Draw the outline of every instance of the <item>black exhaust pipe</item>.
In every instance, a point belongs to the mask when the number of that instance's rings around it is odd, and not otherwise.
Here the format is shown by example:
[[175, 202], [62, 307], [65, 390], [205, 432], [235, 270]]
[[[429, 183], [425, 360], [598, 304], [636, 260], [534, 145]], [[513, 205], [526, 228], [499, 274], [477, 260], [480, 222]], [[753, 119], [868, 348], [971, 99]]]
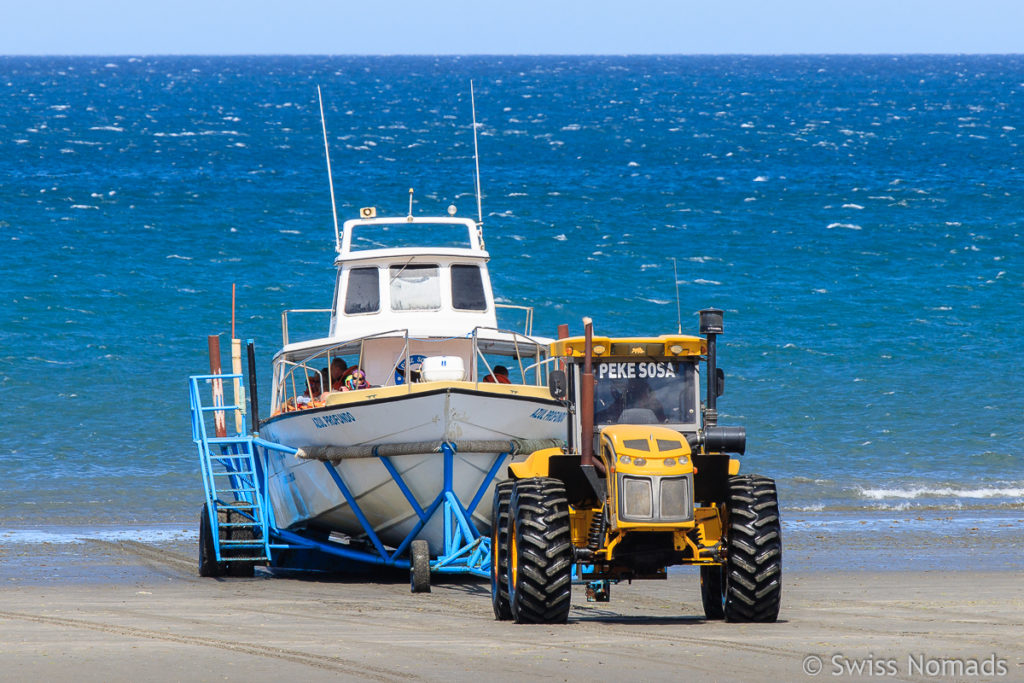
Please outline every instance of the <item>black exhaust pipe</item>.
[[706, 427], [714, 427], [717, 423], [717, 406], [718, 386], [716, 350], [717, 335], [724, 332], [724, 314], [722, 310], [716, 309], [704, 309], [699, 312], [700, 334], [705, 336], [707, 341], [707, 351], [706, 364], [707, 380], [706, 405], [704, 413], [704, 423]]
[[258, 411], [258, 405], [256, 371], [254, 344], [253, 340], [247, 340], [248, 372], [250, 406], [251, 428], [252, 434], [256, 435], [258, 433], [260, 421]]

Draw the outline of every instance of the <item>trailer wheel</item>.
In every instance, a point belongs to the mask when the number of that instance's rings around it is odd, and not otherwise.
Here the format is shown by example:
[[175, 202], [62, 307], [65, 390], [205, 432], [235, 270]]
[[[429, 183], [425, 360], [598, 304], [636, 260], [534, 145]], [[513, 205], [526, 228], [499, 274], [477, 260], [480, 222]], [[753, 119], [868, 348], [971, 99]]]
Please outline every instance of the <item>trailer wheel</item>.
[[430, 559], [428, 542], [424, 540], [414, 540], [410, 545], [410, 580], [412, 593], [431, 593], [430, 576]]
[[728, 517], [728, 549], [725, 576], [724, 617], [731, 622], [775, 622], [778, 616], [781, 600], [782, 568], [781, 528], [775, 481], [755, 474], [730, 477], [727, 507]]
[[509, 558], [509, 599], [512, 616], [517, 623], [538, 623], [542, 624], [567, 623], [571, 602], [571, 571], [573, 563], [573, 552], [568, 505], [564, 484], [556, 478], [533, 478], [516, 481], [510, 501]]
[[199, 533], [199, 575], [203, 577], [220, 577], [226, 574], [227, 568], [225, 563], [217, 562], [212, 532], [208, 514], [208, 505], [204, 504], [201, 510]]
[[711, 620], [720, 620], [724, 618], [725, 589], [725, 581], [724, 576], [725, 570], [724, 565], [700, 566], [700, 579], [701, 597], [706, 619]]
[[494, 492], [492, 510], [491, 554], [491, 590], [493, 610], [496, 620], [505, 621], [512, 619], [508, 588], [508, 568], [509, 552], [508, 548], [509, 528], [509, 512], [512, 490], [515, 482], [510, 479], [497, 483]]
[[[252, 578], [255, 573], [255, 561], [229, 560], [227, 564], [227, 575], [233, 577]], [[222, 540], [254, 541], [257, 537], [252, 526], [244, 527], [222, 527]], [[238, 512], [229, 510], [220, 510], [221, 521], [229, 524], [251, 522], [251, 519]], [[253, 550], [250, 548], [233, 550], [234, 553], [252, 554]]]

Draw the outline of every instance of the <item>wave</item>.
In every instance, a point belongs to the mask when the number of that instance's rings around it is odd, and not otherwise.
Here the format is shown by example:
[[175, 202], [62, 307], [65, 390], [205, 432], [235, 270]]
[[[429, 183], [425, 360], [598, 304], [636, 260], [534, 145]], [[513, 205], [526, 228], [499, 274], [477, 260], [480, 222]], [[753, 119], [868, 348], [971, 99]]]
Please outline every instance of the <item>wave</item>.
[[196, 530], [156, 528], [130, 528], [99, 530], [56, 529], [52, 530], [36, 529], [8, 529], [0, 533], [0, 537], [5, 543], [16, 544], [78, 544], [93, 540], [110, 541], [135, 541], [145, 543], [155, 543], [192, 540], [198, 537]]
[[971, 489], [961, 489], [950, 487], [917, 487], [915, 488], [877, 488], [861, 489], [857, 492], [863, 497], [875, 500], [893, 499], [904, 499], [909, 500], [927, 497], [945, 497], [975, 499], [1000, 498], [1024, 498], [1024, 487], [982, 487]]
[[853, 230], [862, 230], [862, 227], [858, 225], [849, 223], [832, 223], [827, 226], [827, 229], [835, 229], [837, 228]]

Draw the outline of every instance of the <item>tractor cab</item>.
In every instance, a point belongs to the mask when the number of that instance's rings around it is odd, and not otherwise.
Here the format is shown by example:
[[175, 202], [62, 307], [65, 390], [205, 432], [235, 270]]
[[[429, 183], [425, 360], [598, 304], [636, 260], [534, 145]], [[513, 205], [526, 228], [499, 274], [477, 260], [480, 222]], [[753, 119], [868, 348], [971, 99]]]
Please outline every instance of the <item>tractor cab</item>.
[[[706, 351], [705, 340], [698, 337], [678, 336], [663, 336], [652, 338], [637, 338], [613, 339], [595, 336], [591, 341], [592, 351], [593, 399], [592, 438], [596, 439], [600, 428], [613, 425], [662, 425], [683, 434], [697, 435], [700, 424], [699, 362]], [[560, 339], [551, 345], [552, 356], [562, 359], [567, 385], [567, 398], [575, 405], [582, 406], [585, 365], [585, 337]], [[583, 420], [575, 420], [576, 433], [570, 435], [572, 443], [580, 443]]]

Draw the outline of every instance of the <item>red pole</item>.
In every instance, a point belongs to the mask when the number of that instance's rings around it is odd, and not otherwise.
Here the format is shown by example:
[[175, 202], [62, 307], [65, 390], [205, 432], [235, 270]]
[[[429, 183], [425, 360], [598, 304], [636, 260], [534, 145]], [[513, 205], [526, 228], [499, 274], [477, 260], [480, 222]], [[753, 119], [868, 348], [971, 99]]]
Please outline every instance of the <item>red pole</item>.
[[[219, 335], [208, 335], [208, 343], [210, 367], [210, 374], [217, 375], [222, 374], [220, 357]], [[217, 437], [226, 437], [225, 415], [223, 411], [215, 411], [215, 432]], [[215, 406], [223, 405], [223, 380], [219, 379], [214, 379], [213, 384], [213, 397]]]
[[584, 364], [581, 387], [581, 403], [580, 410], [581, 440], [580, 449], [582, 466], [594, 465], [593, 440], [594, 397], [594, 378], [592, 364], [592, 320], [588, 317], [583, 319], [585, 340], [584, 356]]

